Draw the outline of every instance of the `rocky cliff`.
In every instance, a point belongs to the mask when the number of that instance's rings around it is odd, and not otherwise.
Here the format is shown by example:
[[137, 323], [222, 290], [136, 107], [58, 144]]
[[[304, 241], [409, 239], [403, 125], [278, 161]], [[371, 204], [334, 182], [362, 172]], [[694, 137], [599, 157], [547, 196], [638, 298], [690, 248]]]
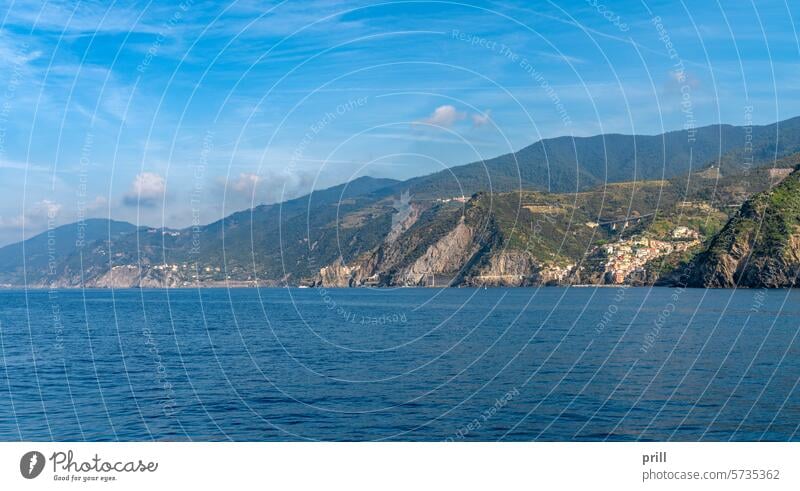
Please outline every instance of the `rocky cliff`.
[[457, 284], [485, 247], [485, 238], [496, 239], [496, 231], [486, 227], [487, 219], [469, 207], [465, 213], [461, 214], [456, 206], [435, 206], [421, 213], [416, 211], [413, 223], [406, 222], [401, 229], [394, 228], [383, 243], [372, 252], [361, 256], [348, 265], [340, 258], [332, 264], [321, 269], [314, 282], [315, 285], [329, 287], [358, 286], [427, 286], [438, 285], [443, 286]]
[[694, 257], [689, 263], [672, 274], [666, 284], [674, 284], [680, 281], [676, 278], [683, 277], [687, 286], [724, 288], [737, 287], [757, 287], [776, 288], [797, 286], [800, 269], [800, 171], [796, 170], [774, 188], [758, 194], [747, 200], [716, 236], [708, 244], [707, 248]]

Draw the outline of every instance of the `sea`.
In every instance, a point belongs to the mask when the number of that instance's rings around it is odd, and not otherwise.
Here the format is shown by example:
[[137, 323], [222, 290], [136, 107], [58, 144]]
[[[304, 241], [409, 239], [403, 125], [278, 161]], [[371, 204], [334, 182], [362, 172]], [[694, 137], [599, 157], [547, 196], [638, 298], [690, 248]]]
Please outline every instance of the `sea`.
[[53, 441], [375, 441], [800, 441], [800, 292], [789, 290], [723, 290], [607, 287], [537, 288], [430, 288], [334, 289], [312, 288], [65, 290], [5, 290], [0, 293], [0, 440]]

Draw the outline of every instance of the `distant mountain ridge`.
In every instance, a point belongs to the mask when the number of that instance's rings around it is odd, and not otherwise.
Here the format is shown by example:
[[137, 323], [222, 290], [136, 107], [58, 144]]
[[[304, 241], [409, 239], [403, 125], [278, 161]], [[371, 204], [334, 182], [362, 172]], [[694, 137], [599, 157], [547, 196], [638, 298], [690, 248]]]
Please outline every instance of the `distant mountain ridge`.
[[57, 279], [58, 273], [50, 270], [51, 263], [61, 262], [65, 257], [78, 254], [89, 245], [108, 240], [114, 240], [126, 234], [135, 232], [138, 227], [130, 223], [113, 220], [93, 218], [80, 223], [75, 223], [59, 226], [50, 231], [39, 234], [27, 240], [0, 248], [0, 283], [26, 284], [24, 278], [28, 272], [37, 280], [49, 276]]
[[635, 135], [607, 134], [588, 137], [560, 137], [541, 140], [516, 152], [411, 179], [402, 183], [418, 196], [434, 196], [441, 193], [470, 195], [477, 191], [503, 192], [521, 189], [532, 189], [554, 192], [572, 192], [585, 190], [607, 183], [670, 178], [705, 168], [713, 164], [720, 166], [724, 172], [737, 172], [749, 166], [759, 166], [800, 151], [800, 116], [780, 122], [761, 126], [710, 125], [692, 130], [671, 131], [660, 135]]

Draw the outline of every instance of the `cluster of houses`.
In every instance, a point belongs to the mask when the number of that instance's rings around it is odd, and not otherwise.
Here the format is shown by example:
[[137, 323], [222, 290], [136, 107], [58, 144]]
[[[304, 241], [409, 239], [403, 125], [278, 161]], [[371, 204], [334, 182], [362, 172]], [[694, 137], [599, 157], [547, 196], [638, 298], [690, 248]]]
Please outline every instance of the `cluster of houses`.
[[622, 241], [602, 245], [601, 249], [606, 255], [605, 271], [606, 281], [613, 284], [623, 284], [632, 273], [643, 272], [647, 264], [652, 261], [676, 252], [682, 252], [700, 244], [700, 237], [698, 232], [687, 227], [681, 226], [675, 228], [672, 232], [670, 241], [652, 239], [645, 237], [637, 237]]
[[448, 203], [452, 202], [465, 203], [469, 200], [469, 198], [464, 196], [455, 196], [457, 197], [445, 198], [439, 198], [435, 200], [436, 202], [443, 203]]

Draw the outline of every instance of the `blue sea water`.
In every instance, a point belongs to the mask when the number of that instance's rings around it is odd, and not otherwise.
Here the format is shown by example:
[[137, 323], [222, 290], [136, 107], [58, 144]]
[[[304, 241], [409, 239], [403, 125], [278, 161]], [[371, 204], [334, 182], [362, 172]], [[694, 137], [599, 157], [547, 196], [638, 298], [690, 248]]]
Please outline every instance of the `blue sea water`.
[[791, 291], [611, 288], [401, 289], [74, 290], [0, 292], [0, 440], [535, 440], [562, 441], [581, 440], [800, 440], [800, 326], [800, 293]]

